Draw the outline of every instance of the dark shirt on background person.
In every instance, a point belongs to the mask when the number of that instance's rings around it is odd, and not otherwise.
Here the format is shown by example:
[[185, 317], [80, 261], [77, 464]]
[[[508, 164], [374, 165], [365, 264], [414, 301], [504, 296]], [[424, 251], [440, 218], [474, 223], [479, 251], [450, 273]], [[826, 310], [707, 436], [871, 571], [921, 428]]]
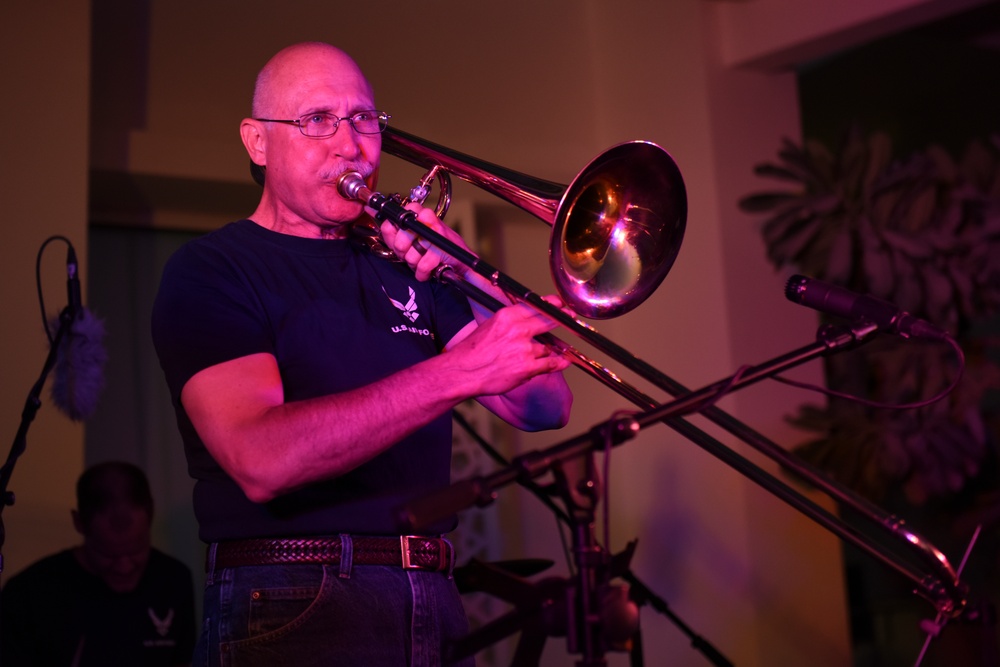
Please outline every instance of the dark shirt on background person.
[[117, 461], [94, 465], [82, 474], [77, 486], [78, 508], [72, 512], [74, 526], [83, 537], [83, 544], [43, 558], [8, 580], [0, 595], [0, 664], [4, 667], [107, 667], [111, 666], [170, 667], [190, 665], [195, 635], [193, 584], [190, 569], [180, 561], [150, 546], [153, 504], [146, 476], [137, 466]]

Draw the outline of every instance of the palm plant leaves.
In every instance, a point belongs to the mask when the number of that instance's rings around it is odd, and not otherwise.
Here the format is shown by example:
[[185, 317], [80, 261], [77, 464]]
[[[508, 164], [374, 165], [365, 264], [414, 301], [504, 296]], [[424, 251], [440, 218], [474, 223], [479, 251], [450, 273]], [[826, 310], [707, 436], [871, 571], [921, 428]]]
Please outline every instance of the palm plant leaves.
[[[937, 146], [900, 160], [894, 158], [889, 136], [879, 132], [866, 137], [854, 128], [835, 153], [813, 140], [799, 145], [784, 139], [775, 161], [756, 166], [756, 175], [780, 182], [782, 188], [751, 194], [738, 202], [743, 211], [764, 216], [760, 226], [769, 261], [777, 267], [793, 267], [808, 275], [885, 299], [952, 332], [960, 340], [970, 341], [971, 324], [1000, 311], [1000, 138], [989, 147], [975, 141], [958, 161]], [[998, 372], [971, 372], [988, 380], [921, 410], [877, 412], [835, 399], [827, 407], [803, 406], [792, 422], [819, 435], [797, 449], [801, 455], [862, 491], [874, 496], [899, 483], [915, 500], [957, 492], [978, 471], [986, 454], [987, 432], [982, 411], [983, 395], [992, 388], [1000, 388], [1000, 369], [985, 355], [977, 356], [978, 365]], [[866, 388], [880, 400], [900, 403], [928, 397], [948, 386], [954, 369], [942, 347], [907, 344], [888, 352], [884, 347], [859, 349], [860, 363], [837, 363], [835, 357], [828, 366], [828, 383], [833, 387]]]

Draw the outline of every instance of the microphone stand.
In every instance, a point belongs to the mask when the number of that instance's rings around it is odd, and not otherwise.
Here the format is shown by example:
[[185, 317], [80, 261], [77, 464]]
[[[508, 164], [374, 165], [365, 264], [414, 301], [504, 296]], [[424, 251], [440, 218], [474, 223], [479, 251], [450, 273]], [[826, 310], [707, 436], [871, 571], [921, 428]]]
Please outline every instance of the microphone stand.
[[[853, 327], [823, 327], [816, 342], [697, 390], [651, 410], [600, 423], [585, 433], [547, 448], [518, 456], [504, 469], [490, 475], [472, 477], [420, 498], [400, 508], [397, 517], [402, 532], [416, 532], [434, 522], [473, 506], [486, 506], [496, 499], [498, 489], [515, 482], [525, 483], [552, 470], [569, 510], [574, 534], [573, 549], [578, 571], [576, 593], [567, 603], [577, 611], [573, 621], [567, 624], [570, 652], [583, 654], [580, 667], [599, 667], [604, 665], [605, 638], [601, 632], [602, 617], [599, 595], [608, 573], [606, 556], [593, 539], [593, 502], [579, 502], [578, 497], [586, 498], [586, 490], [596, 488], [584, 480], [575, 497], [568, 485], [562, 467], [565, 462], [583, 456], [589, 457], [600, 447], [617, 446], [635, 437], [641, 429], [662, 421], [674, 427], [680, 416], [708, 409], [723, 395], [843, 347], [855, 345], [878, 330], [874, 325], [860, 324]], [[854, 536], [826, 510], [790, 488], [776, 483], [769, 474], [744, 457], [710, 438], [697, 438], [694, 442], [846, 540]]]
[[[488, 564], [473, 558], [468, 564], [456, 569], [455, 578], [460, 592], [484, 592], [516, 605], [518, 609], [486, 624], [451, 646], [451, 658], [468, 657], [518, 630], [523, 631], [518, 646], [518, 659], [512, 664], [522, 667], [538, 664], [545, 637], [549, 633], [545, 629], [553, 625], [551, 616], [546, 620], [541, 612], [542, 604], [557, 607], [556, 594], [562, 601], [567, 595], [566, 581], [550, 578], [536, 584], [524, 580], [514, 575], [534, 574], [552, 565], [547, 560], [544, 565], [529, 560]], [[611, 557], [606, 579], [620, 577], [628, 583], [628, 600], [635, 607], [635, 619], [631, 618], [629, 605], [618, 604], [618, 610], [625, 609], [626, 626], [615, 634], [616, 643], [627, 644], [632, 667], [642, 667], [644, 663], [641, 634], [637, 617], [638, 609], [647, 604], [673, 622], [691, 641], [692, 647], [704, 654], [715, 667], [732, 667], [732, 663], [706, 639], [697, 634], [670, 609], [665, 601], [640, 581], [628, 567], [637, 541], [632, 540], [625, 552]], [[453, 418], [497, 464], [507, 466], [510, 462], [476, 431], [460, 412], [454, 411]], [[546, 490], [531, 481], [522, 485], [550, 510], [561, 522], [570, 525], [573, 520], [570, 515], [554, 502]], [[587, 476], [574, 487], [586, 499], [596, 500], [596, 475], [588, 460]], [[559, 474], [559, 494], [565, 499], [574, 497], [565, 475]], [[558, 619], [559, 635], [572, 623]], [[632, 629], [631, 637], [624, 636], [627, 629]], [[547, 598], [545, 591], [554, 591]], [[569, 614], [560, 609], [564, 616]]]
[[[573, 489], [561, 465], [557, 463], [553, 468], [559, 491], [568, 510], [569, 522], [572, 532], [572, 549], [575, 565], [575, 585], [569, 587], [567, 634], [567, 646], [569, 653], [580, 653], [584, 658], [576, 663], [578, 667], [605, 667], [604, 653], [609, 648], [622, 645], [637, 631], [637, 613], [633, 623], [626, 622], [627, 633], [619, 637], [605, 629], [603, 621], [606, 611], [610, 613], [612, 600], [608, 598], [611, 560], [608, 554], [597, 542], [594, 535], [595, 511], [597, 500], [596, 485], [592, 477], [586, 477]], [[592, 452], [587, 452], [587, 471], [592, 470]]]
[[7, 489], [16, 461], [26, 450], [27, 432], [41, 405], [40, 396], [46, 380], [55, 364], [62, 339], [69, 330], [76, 315], [72, 307], [68, 306], [59, 314], [59, 327], [54, 337], [40, 375], [32, 387], [27, 398], [22, 412], [21, 421], [6, 461], [0, 470], [0, 574], [3, 570], [3, 548], [5, 541], [5, 531], [2, 516], [5, 507], [13, 505], [15, 501], [15, 494]]
[[[545, 568], [531, 561], [516, 561], [512, 563], [484, 563], [474, 558], [469, 563], [455, 570], [455, 579], [460, 592], [484, 592], [516, 605], [518, 609], [484, 625], [451, 646], [453, 658], [466, 658], [520, 629], [523, 633], [518, 648], [520, 660], [513, 663], [520, 667], [539, 662], [541, 644], [530, 639], [531, 628], [544, 627], [544, 620], [536, 618], [529, 619], [525, 609], [530, 608], [536, 617], [542, 602], [554, 606], [556, 600], [539, 595], [540, 591], [557, 587], [560, 599], [565, 598], [565, 582], [550, 579], [534, 584], [516, 577], [510, 568], [522, 570], [519, 574], [534, 574]], [[647, 604], [672, 622], [691, 640], [691, 646], [702, 654], [716, 667], [732, 667], [733, 663], [705, 638], [697, 634], [669, 607], [664, 599], [655, 593], [634, 574], [629, 566], [637, 541], [633, 539], [626, 551], [613, 557], [608, 578], [620, 577], [629, 584], [628, 599], [635, 605], [636, 611]], [[456, 423], [464, 429], [498, 465], [507, 466], [511, 463], [477, 432], [457, 409], [453, 414]], [[546, 490], [533, 482], [522, 485], [564, 523], [570, 525], [571, 517], [550, 498]], [[642, 633], [636, 619], [634, 632], [627, 642], [631, 667], [643, 667]], [[538, 655], [527, 656], [525, 648], [533, 643], [540, 645]], [[589, 490], [595, 489], [589, 476], [575, 488]], [[560, 485], [560, 492], [565, 497], [566, 486]]]

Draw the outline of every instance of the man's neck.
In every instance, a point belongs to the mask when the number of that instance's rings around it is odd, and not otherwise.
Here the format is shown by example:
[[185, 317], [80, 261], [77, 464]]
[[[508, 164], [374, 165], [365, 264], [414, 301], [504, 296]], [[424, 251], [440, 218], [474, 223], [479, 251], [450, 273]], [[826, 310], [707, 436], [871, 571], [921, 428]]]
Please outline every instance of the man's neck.
[[349, 223], [332, 222], [328, 223], [308, 221], [296, 216], [292, 216], [270, 205], [269, 198], [265, 195], [255, 211], [250, 217], [253, 222], [265, 228], [278, 233], [307, 238], [326, 239], [343, 239], [349, 236]]

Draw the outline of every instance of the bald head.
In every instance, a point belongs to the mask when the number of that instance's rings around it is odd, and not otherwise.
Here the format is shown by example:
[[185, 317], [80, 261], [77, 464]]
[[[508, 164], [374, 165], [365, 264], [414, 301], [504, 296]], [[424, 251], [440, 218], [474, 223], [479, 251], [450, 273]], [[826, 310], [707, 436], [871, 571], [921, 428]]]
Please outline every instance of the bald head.
[[334, 46], [321, 42], [305, 42], [292, 45], [281, 50], [268, 61], [257, 76], [253, 97], [252, 112], [253, 117], [278, 117], [274, 115], [289, 105], [289, 98], [295, 91], [320, 78], [341, 82], [345, 87], [361, 85], [366, 89], [369, 97], [373, 96], [371, 87], [357, 63], [345, 52]]

